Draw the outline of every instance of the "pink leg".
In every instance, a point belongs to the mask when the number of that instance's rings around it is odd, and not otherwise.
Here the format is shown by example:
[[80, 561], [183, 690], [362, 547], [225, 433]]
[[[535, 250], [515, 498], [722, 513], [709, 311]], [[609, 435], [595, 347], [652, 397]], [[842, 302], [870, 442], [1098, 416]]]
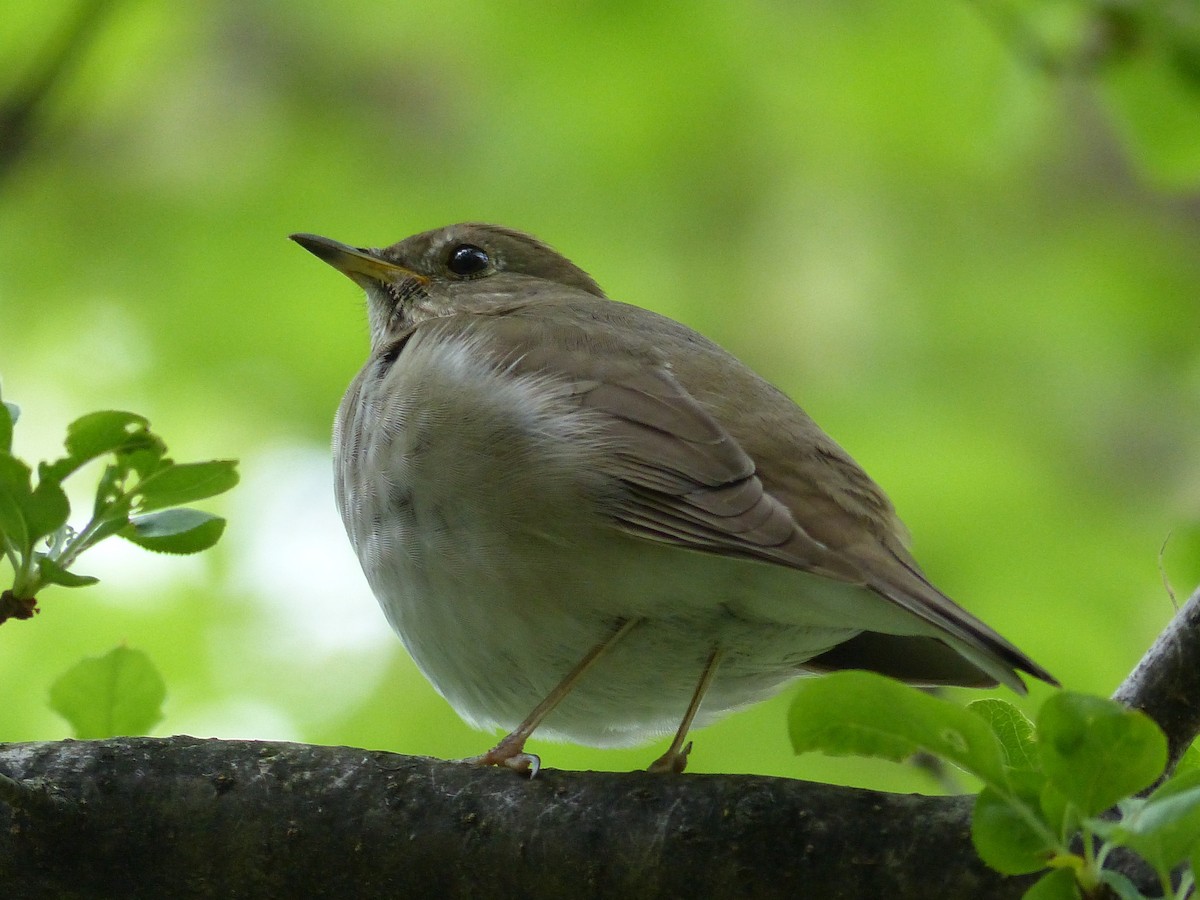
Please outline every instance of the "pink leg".
[[671, 745], [663, 755], [650, 764], [647, 771], [656, 772], [669, 772], [682, 773], [686, 767], [688, 755], [692, 747], [691, 741], [684, 745], [687, 735], [704, 696], [713, 681], [722, 653], [718, 646], [709, 655], [700, 679]]
[[622, 622], [614, 632], [592, 648], [537, 706], [517, 728], [507, 735], [494, 747], [484, 754], [463, 760], [467, 763], [477, 765], [503, 765], [533, 777], [541, 766], [539, 756], [524, 752], [524, 744], [545, 718], [569, 693], [584, 674], [610, 649], [641, 620], [631, 619]]

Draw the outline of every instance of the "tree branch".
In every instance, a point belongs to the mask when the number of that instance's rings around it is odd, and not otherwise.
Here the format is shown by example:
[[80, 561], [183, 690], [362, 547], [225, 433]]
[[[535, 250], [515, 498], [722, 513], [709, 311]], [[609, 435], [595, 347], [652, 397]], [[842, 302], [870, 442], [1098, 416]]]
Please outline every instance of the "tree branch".
[[1200, 589], [1196, 590], [1156, 640], [1131, 673], [1113, 695], [1114, 699], [1129, 707], [1142, 710], [1161, 727], [1168, 739], [1169, 755], [1168, 772], [1172, 770], [1186, 750], [1200, 733]]
[[[863, 898], [971, 897], [980, 900], [1019, 898], [1033, 878], [1003, 878], [980, 863], [969, 840], [971, 798], [897, 795], [769, 777], [542, 771], [532, 782], [502, 770], [346, 748], [175, 737], [0, 745], [0, 886], [5, 896], [348, 897], [366, 898], [407, 896], [559, 898], [778, 897]], [[1174, 761], [1200, 729], [1200, 591], [1171, 623], [1115, 696], [1151, 715], [1168, 733]], [[1157, 888], [1152, 874], [1132, 868], [1126, 872], [1147, 893]]]
[[543, 772], [529, 781], [502, 770], [355, 749], [173, 737], [10, 745], [0, 749], [0, 766], [20, 782], [41, 778], [74, 803], [57, 811], [45, 804], [0, 806], [0, 880], [7, 896], [370, 897], [809, 897], [838, 898], [1019, 897], [1027, 881], [1003, 879], [979, 862], [969, 840], [970, 798], [939, 798], [881, 793], [767, 777]]

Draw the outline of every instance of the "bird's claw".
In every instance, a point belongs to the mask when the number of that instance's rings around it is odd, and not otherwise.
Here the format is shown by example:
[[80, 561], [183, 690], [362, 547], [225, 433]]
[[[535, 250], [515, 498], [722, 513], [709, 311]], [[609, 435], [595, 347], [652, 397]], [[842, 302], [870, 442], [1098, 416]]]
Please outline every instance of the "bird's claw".
[[692, 748], [693, 744], [690, 740], [681, 750], [670, 749], [647, 767], [647, 771], [658, 773], [682, 773], [686, 768], [688, 756]]
[[523, 752], [516, 755], [504, 759], [502, 764], [530, 778], [535, 777], [540, 769], [540, 757], [535, 754], [527, 753]]
[[540, 758], [535, 754], [524, 752], [524, 740], [513, 740], [511, 734], [486, 753], [460, 760], [464, 763], [477, 766], [503, 766], [531, 778], [535, 777], [540, 769]]

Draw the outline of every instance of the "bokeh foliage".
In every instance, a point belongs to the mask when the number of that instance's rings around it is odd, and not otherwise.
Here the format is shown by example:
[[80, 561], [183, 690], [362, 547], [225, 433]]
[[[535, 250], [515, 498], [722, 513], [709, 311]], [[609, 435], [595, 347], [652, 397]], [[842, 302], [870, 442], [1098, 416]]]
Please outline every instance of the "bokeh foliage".
[[[68, 730], [44, 702], [51, 682], [81, 657], [101, 655], [122, 641], [147, 652], [163, 672], [169, 693], [159, 731], [343, 743], [446, 756], [479, 753], [491, 738], [468, 730], [424, 682], [386, 627], [346, 548], [328, 488], [328, 421], [365, 352], [364, 316], [355, 290], [284, 239], [299, 229], [371, 246], [456, 220], [496, 221], [533, 231], [573, 257], [616, 297], [678, 317], [721, 342], [798, 399], [890, 492], [914, 535], [915, 552], [936, 581], [1077, 690], [1109, 693], [1172, 613], [1158, 561], [1181, 593], [1200, 581], [1200, 176], [1200, 91], [1187, 74], [1190, 3], [1146, 4], [1159, 18], [1130, 25], [1137, 40], [1109, 39], [1106, 5], [1083, 3], [800, 3], [699, 0], [691, 4], [470, 2], [161, 4], [102, 2], [62, 77], [36, 110], [25, 151], [0, 179], [0, 364], [5, 396], [24, 408], [16, 446], [28, 457], [50, 456], [65, 422], [93, 408], [132, 408], [150, 417], [183, 458], [241, 457], [244, 483], [218, 510], [231, 519], [221, 547], [180, 567], [114, 557], [101, 587], [43, 596], [41, 616], [0, 632], [1, 740], [56, 739]], [[921, 788], [920, 776], [789, 754], [783, 697], [698, 734], [694, 770], [762, 772]], [[59, 0], [12, 5], [0, 26], [0, 98], [13, 95], [79, 6]], [[539, 746], [547, 766], [616, 768], [644, 765], [660, 750], [608, 751]]]

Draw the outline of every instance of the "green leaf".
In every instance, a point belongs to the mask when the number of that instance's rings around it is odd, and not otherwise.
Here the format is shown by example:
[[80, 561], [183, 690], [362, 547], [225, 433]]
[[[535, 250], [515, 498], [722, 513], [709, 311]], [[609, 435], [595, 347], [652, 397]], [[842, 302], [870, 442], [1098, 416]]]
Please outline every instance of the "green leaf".
[[1023, 894], [1022, 900], [1078, 900], [1081, 896], [1073, 871], [1069, 869], [1056, 869], [1049, 872], [1040, 879]]
[[42, 480], [31, 494], [26, 506], [25, 516], [31, 542], [56, 531], [66, 524], [70, 511], [69, 502], [60, 484], [52, 480]]
[[1065, 841], [1080, 829], [1079, 812], [1049, 780], [1044, 780], [1039, 797], [1039, 805], [1042, 812], [1042, 819], [1060, 840]]
[[32, 495], [31, 486], [31, 469], [20, 460], [4, 452], [0, 457], [0, 532], [19, 548], [26, 552], [32, 545], [33, 540], [29, 535], [25, 509]]
[[[1004, 795], [986, 786], [976, 798], [971, 826], [972, 840], [980, 857], [989, 867], [1008, 875], [1026, 874], [1045, 868], [1055, 847], [1045, 826], [1038, 820], [1036, 788], [1031, 796]], [[1021, 791], [1026, 795], [1031, 791]]]
[[1178, 777], [1194, 771], [1200, 771], [1200, 748], [1197, 747], [1196, 743], [1192, 743], [1186, 750], [1176, 765], [1174, 771], [1174, 777]]
[[147, 655], [141, 651], [120, 646], [101, 657], [85, 658], [57, 679], [50, 689], [50, 706], [69, 721], [75, 738], [88, 739], [145, 734], [162, 719], [161, 705], [165, 697], [165, 686], [160, 674]]
[[60, 485], [52, 480], [40, 481], [36, 489], [31, 491], [31, 470], [24, 462], [6, 453], [0, 453], [0, 530], [23, 549], [29, 550], [37, 539], [53, 532], [66, 523], [70, 511], [68, 500]]
[[1050, 697], [1042, 706], [1037, 719], [1037, 744], [1043, 770], [1056, 787], [1087, 816], [1098, 814], [1122, 799], [1151, 784], [1164, 769], [1167, 758], [1167, 742], [1158, 726], [1141, 712], [1129, 710], [1112, 700], [1062, 691]]
[[99, 525], [93, 529], [86, 547], [90, 548], [101, 541], [119, 533], [129, 526], [129, 517], [124, 514], [100, 521]]
[[123, 480], [127, 474], [125, 466], [113, 463], [105, 466], [98, 481], [93, 509], [93, 517], [107, 518], [114, 515], [127, 516], [130, 501], [126, 499], [121, 502], [121, 508], [117, 510], [116, 505], [122, 497], [124, 491]]
[[816, 750], [835, 755], [867, 755], [902, 761], [921, 748], [940, 756], [978, 776], [984, 783], [1002, 790], [1007, 790], [1003, 747], [982, 718], [959, 706], [880, 675], [859, 671], [844, 671], [800, 682], [789, 711], [789, 729], [796, 753]]
[[173, 464], [163, 467], [138, 485], [139, 500], [138, 507], [142, 512], [177, 506], [223, 493], [237, 484], [236, 460], [215, 460], [205, 462], [185, 464]]
[[150, 423], [145, 417], [125, 411], [108, 410], [90, 413], [75, 420], [68, 427], [65, 445], [69, 455], [76, 460], [87, 461], [121, 448], [145, 444], [145, 436]]
[[121, 536], [146, 549], [158, 552], [181, 554], [197, 553], [210, 547], [218, 541], [225, 527], [225, 520], [212, 514], [189, 508], [167, 510], [131, 518], [128, 524], [118, 532]]
[[98, 579], [92, 576], [78, 575], [63, 568], [56, 562], [48, 557], [43, 556], [38, 561], [41, 577], [44, 582], [66, 587], [81, 587], [97, 583]]
[[52, 463], [43, 463], [39, 470], [41, 480], [51, 479], [60, 482], [73, 472], [91, 460], [108, 453], [130, 454], [139, 450], [147, 451], [159, 459], [165, 452], [165, 446], [159, 438], [148, 430], [148, 420], [138, 414], [109, 410], [90, 413], [77, 419], [68, 426], [65, 444], [68, 455]]
[[1128, 877], [1111, 869], [1102, 869], [1099, 874], [1099, 881], [1108, 887], [1119, 900], [1145, 900], [1145, 897]]
[[1188, 857], [1200, 844], [1200, 773], [1192, 772], [1168, 781], [1158, 788], [1136, 812], [1125, 816], [1107, 835], [1108, 841], [1130, 848], [1139, 854], [1159, 872], [1167, 872]]
[[1005, 751], [1007, 764], [1012, 768], [1020, 769], [1039, 770], [1040, 764], [1033, 736], [1034, 730], [1033, 724], [1015, 704], [996, 698], [986, 698], [969, 703], [967, 709], [984, 719], [997, 737]]

